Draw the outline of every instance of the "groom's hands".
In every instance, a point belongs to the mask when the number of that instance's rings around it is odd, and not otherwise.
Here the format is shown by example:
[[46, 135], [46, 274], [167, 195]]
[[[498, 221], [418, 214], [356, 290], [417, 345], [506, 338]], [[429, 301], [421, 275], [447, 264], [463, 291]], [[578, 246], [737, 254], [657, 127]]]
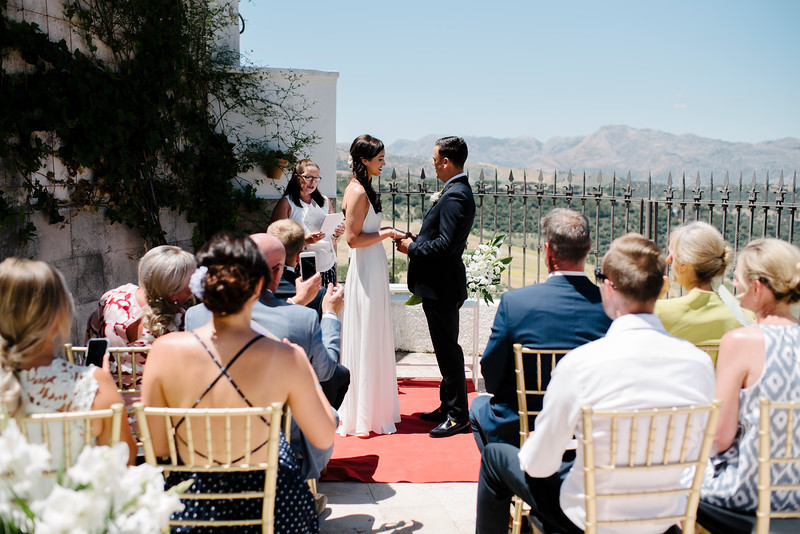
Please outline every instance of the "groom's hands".
[[395, 240], [395, 243], [397, 251], [404, 254], [408, 254], [408, 249], [410, 245], [417, 238], [413, 234], [409, 233], [404, 238]]

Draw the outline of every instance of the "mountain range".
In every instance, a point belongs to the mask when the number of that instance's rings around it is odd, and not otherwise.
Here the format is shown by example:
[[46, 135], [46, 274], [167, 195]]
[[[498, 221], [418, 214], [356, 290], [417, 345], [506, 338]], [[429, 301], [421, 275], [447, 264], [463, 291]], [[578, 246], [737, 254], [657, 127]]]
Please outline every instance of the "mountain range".
[[[562, 174], [572, 169], [573, 174], [602, 172], [605, 177], [615, 173], [619, 177], [625, 177], [630, 170], [633, 180], [645, 180], [649, 173], [655, 181], [665, 182], [669, 172], [677, 180], [684, 172], [687, 178], [694, 178], [698, 173], [705, 182], [713, 172], [715, 182], [720, 183], [728, 171], [732, 180], [737, 180], [741, 172], [748, 183], [755, 171], [759, 183], [764, 181], [768, 170], [771, 182], [775, 184], [782, 170], [786, 181], [790, 183], [795, 170], [800, 169], [800, 139], [788, 138], [757, 143], [730, 142], [700, 137], [692, 134], [676, 135], [660, 131], [616, 125], [602, 127], [588, 136], [556, 137], [543, 142], [531, 137], [501, 138], [464, 136], [469, 148], [468, 169], [470, 173], [497, 169], [499, 176], [506, 177], [508, 170], [513, 170], [517, 177], [523, 169], [531, 176], [540, 170], [549, 175], [555, 170]], [[434, 142], [440, 136], [430, 135], [417, 140], [399, 140], [386, 147], [387, 167], [395, 169], [405, 175], [407, 167], [413, 175], [418, 175], [422, 167], [429, 177], [432, 171], [431, 158]], [[339, 168], [346, 168], [348, 144], [339, 144]]]

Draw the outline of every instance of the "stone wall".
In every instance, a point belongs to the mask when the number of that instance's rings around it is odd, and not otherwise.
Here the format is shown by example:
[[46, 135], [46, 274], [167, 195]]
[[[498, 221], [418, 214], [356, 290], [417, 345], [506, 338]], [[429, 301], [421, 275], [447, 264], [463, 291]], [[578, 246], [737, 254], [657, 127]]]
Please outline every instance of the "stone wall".
[[[137, 281], [137, 262], [146, 250], [137, 230], [118, 224], [110, 224], [102, 210], [94, 212], [65, 209], [60, 213], [66, 218], [63, 224], [52, 225], [37, 212], [31, 217], [37, 232], [35, 241], [22, 247], [11, 240], [12, 229], [5, 227], [0, 244], [0, 259], [12, 256], [33, 258], [51, 263], [63, 272], [74, 297], [76, 307], [71, 340], [82, 345], [86, 321], [104, 292], [125, 283]], [[315, 116], [309, 126], [321, 136], [321, 142], [311, 149], [311, 155], [332, 179], [323, 186], [334, 189], [324, 192], [335, 199], [335, 121], [337, 73], [310, 71], [300, 71], [307, 83], [302, 91], [313, 104], [310, 112]], [[86, 51], [86, 44], [63, 16], [63, 0], [9, 0], [8, 14], [12, 19], [34, 23], [54, 41], [64, 40], [71, 51], [78, 49]], [[191, 242], [193, 225], [186, 222], [179, 213], [164, 209], [161, 214], [161, 221], [166, 234], [167, 242], [193, 252]], [[232, 23], [220, 36], [221, 42], [230, 49], [239, 51], [238, 14], [238, 0], [228, 0]], [[20, 179], [7, 173], [0, 160], [0, 187], [10, 199], [24, 198]], [[43, 179], [50, 171], [58, 177], [65, 172], [59, 160], [51, 156], [35, 177]], [[27, 67], [17, 54], [4, 59], [3, 68], [10, 72], [18, 72]], [[267, 213], [252, 218], [249, 230], [263, 232], [269, 217]], [[270, 183], [258, 191], [261, 196], [275, 199], [280, 191]], [[99, 59], [113, 65], [112, 53], [97, 41]], [[49, 186], [60, 201], [68, 199], [68, 191]], [[284, 69], [266, 69], [274, 74], [272, 80], [292, 71]], [[271, 199], [268, 210], [275, 203]]]

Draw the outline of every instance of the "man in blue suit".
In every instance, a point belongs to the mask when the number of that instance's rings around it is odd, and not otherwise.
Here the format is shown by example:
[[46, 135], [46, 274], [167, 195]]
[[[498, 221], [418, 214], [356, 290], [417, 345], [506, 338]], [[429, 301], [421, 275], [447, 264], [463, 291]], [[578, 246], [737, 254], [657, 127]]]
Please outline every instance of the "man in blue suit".
[[[263, 233], [250, 236], [264, 253], [271, 276], [270, 285], [266, 287], [252, 311], [252, 321], [280, 339], [286, 338], [304, 349], [329, 401], [334, 408], [339, 407], [349, 386], [350, 376], [348, 370], [339, 363], [341, 336], [341, 324], [337, 315], [343, 307], [343, 287], [330, 285], [322, 302], [323, 312], [322, 321], [318, 320], [317, 313], [308, 307], [287, 303], [272, 295], [280, 279], [285, 259], [285, 251], [281, 242], [273, 236]], [[291, 444], [301, 462], [304, 479], [318, 478], [321, 470], [330, 458], [333, 449], [319, 450], [310, 445], [301, 434], [298, 427], [293, 422]], [[186, 330], [190, 330], [208, 322], [212, 316], [205, 306], [201, 304], [188, 309], [185, 319]]]
[[[584, 272], [586, 258], [591, 248], [588, 219], [581, 213], [572, 209], [556, 208], [543, 218], [541, 224], [544, 260], [550, 274], [546, 282], [510, 291], [503, 295], [499, 304], [489, 341], [481, 361], [481, 370], [485, 380], [486, 391], [493, 396], [480, 396], [473, 401], [470, 410], [470, 420], [475, 440], [481, 452], [487, 443], [501, 442], [519, 446], [519, 422], [513, 344], [518, 343], [530, 348], [571, 349], [605, 335], [611, 320], [604, 312], [598, 287], [588, 279]], [[534, 379], [534, 373], [526, 374], [526, 384]], [[529, 401], [529, 409], [542, 409]], [[534, 402], [542, 402], [538, 396]]]

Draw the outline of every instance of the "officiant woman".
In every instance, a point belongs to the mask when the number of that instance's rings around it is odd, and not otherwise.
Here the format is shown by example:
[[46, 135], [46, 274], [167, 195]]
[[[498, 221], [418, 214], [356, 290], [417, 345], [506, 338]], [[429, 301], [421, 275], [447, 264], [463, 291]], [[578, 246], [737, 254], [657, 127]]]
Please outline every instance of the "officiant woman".
[[332, 235], [319, 232], [326, 215], [333, 212], [333, 207], [327, 198], [319, 191], [318, 186], [321, 179], [319, 165], [310, 159], [302, 159], [295, 165], [283, 196], [274, 209], [272, 216], [272, 222], [283, 219], [291, 219], [301, 224], [305, 231], [305, 251], [315, 253], [317, 271], [321, 273], [321, 284], [324, 289], [330, 283], [337, 284], [336, 255], [334, 244], [344, 230], [343, 224], [339, 226]]

